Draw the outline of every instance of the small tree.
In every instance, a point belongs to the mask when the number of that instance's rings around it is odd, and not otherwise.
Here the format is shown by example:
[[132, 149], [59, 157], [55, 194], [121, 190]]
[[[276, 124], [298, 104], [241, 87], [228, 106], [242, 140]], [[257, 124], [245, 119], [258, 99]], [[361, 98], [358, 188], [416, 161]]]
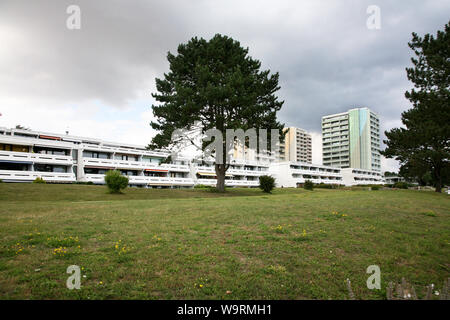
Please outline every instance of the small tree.
[[308, 180], [306, 180], [304, 184], [304, 189], [309, 190], [311, 190], [312, 191], [314, 187], [314, 185], [312, 181]]
[[125, 189], [128, 186], [129, 180], [128, 178], [122, 175], [120, 171], [116, 170], [110, 170], [106, 173], [105, 177], [105, 181], [110, 192], [111, 193], [121, 193], [121, 190]]
[[271, 193], [275, 186], [275, 180], [273, 177], [266, 175], [264, 175], [259, 177], [259, 188], [265, 192], [267, 193]]

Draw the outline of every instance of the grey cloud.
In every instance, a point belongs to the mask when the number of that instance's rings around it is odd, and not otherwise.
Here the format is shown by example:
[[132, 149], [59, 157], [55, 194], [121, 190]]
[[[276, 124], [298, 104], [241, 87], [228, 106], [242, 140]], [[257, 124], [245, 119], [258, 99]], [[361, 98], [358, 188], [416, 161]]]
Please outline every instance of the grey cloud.
[[[320, 117], [326, 114], [340, 112], [354, 106], [368, 106], [380, 114], [385, 129], [399, 119], [400, 113], [410, 105], [404, 98], [404, 91], [410, 87], [404, 69], [408, 66], [411, 53], [407, 45], [413, 31], [420, 33], [435, 32], [448, 22], [449, 2], [437, 0], [391, 1], [293, 1], [110, 1], [101, 0], [67, 1], [15, 1], [0, 2], [0, 41], [7, 44], [7, 48], [0, 49], [0, 96], [23, 97], [33, 100], [53, 101], [62, 105], [72, 103], [82, 105], [88, 101], [96, 100], [113, 107], [122, 107], [139, 97], [148, 98], [149, 106], [152, 101], [150, 94], [154, 88], [154, 78], [162, 76], [168, 67], [166, 59], [167, 51], [175, 51], [178, 44], [196, 35], [208, 38], [217, 33], [228, 34], [250, 48], [250, 54], [263, 62], [263, 67], [280, 72], [281, 88], [278, 96], [286, 102], [279, 117], [290, 126], [297, 126], [320, 133]], [[82, 11], [82, 29], [77, 32], [65, 29], [66, 9], [69, 4], [78, 4]], [[367, 30], [366, 25], [366, 7], [372, 3], [381, 7], [381, 30]]]

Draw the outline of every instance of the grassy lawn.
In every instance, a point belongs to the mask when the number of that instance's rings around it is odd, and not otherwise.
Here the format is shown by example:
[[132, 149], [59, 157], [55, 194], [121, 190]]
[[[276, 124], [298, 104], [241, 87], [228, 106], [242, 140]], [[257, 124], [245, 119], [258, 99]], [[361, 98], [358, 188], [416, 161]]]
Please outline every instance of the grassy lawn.
[[[279, 189], [269, 196], [256, 189], [233, 189], [223, 195], [203, 190], [161, 190], [127, 189], [123, 195], [107, 195], [105, 187], [80, 185], [2, 184], [0, 188], [0, 298], [9, 299], [226, 299], [348, 299], [345, 279], [350, 278], [357, 299], [384, 299], [388, 281], [400, 282], [402, 276], [414, 285], [419, 296], [423, 296], [427, 284], [434, 283], [439, 289], [450, 274], [450, 196], [443, 194], [406, 190], [323, 190]], [[369, 290], [366, 286], [366, 267], [376, 264], [381, 268], [382, 290]], [[81, 290], [67, 290], [68, 265], [79, 265], [82, 269]]]

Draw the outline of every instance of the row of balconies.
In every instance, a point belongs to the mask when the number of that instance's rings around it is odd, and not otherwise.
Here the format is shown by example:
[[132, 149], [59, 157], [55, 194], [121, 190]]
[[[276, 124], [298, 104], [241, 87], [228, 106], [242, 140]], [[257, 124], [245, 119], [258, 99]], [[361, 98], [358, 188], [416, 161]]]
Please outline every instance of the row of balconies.
[[12, 162], [17, 161], [26, 162], [47, 164], [64, 165], [71, 165], [75, 162], [71, 156], [55, 155], [44, 154], [34, 153], [21, 152], [7, 151], [0, 151], [0, 161], [10, 161]]
[[341, 175], [341, 173], [331, 172], [327, 172], [319, 171], [315, 170], [315, 171], [300, 169], [291, 169], [292, 174], [311, 175], [327, 176], [340, 177]]
[[158, 151], [146, 150], [137, 150], [125, 148], [108, 146], [103, 145], [83, 144], [82, 143], [81, 147], [83, 150], [92, 151], [96, 151], [113, 153], [138, 155], [153, 156], [163, 157], [164, 158], [168, 156], [170, 154], [167, 152]]
[[[229, 168], [226, 173], [229, 174], [241, 176], [259, 176], [263, 175], [268, 174], [268, 170], [266, 171], [249, 170], [237, 169], [233, 169]], [[196, 166], [196, 172], [202, 172], [215, 173], [215, 168], [213, 167], [198, 166], [197, 168]]]
[[308, 180], [316, 184], [324, 183], [325, 184], [343, 184], [342, 180], [338, 180], [322, 179], [306, 178], [300, 177], [296, 177], [298, 178], [294, 178], [296, 184], [297, 183], [304, 183]]
[[[227, 179], [229, 180], [225, 180], [225, 185], [228, 186], [242, 186], [247, 187], [247, 186], [251, 187], [255, 187], [259, 186], [259, 181], [257, 180], [253, 181], [245, 180], [233, 180]], [[214, 179], [197, 179], [197, 184], [201, 184], [211, 186], [215, 186], [218, 180]]]
[[125, 169], [134, 169], [138, 170], [151, 169], [159, 169], [166, 170], [174, 172], [189, 172], [190, 170], [188, 165], [164, 164], [159, 165], [155, 163], [138, 161], [134, 161], [114, 160], [110, 159], [90, 158], [83, 158], [83, 162], [84, 166], [90, 166], [109, 167]]
[[[127, 176], [129, 179], [129, 184], [133, 184], [139, 185], [137, 184], [148, 185], [169, 185], [190, 186], [194, 186], [194, 180], [190, 178], [161, 177], [141, 176]], [[92, 182], [96, 184], [104, 184], [104, 175], [100, 174], [85, 174], [84, 179], [88, 182]]]
[[75, 174], [71, 173], [42, 172], [36, 171], [20, 171], [4, 170], [0, 170], [0, 179], [4, 181], [26, 181], [30, 182], [33, 181], [38, 177], [50, 182], [75, 182], [76, 180]]

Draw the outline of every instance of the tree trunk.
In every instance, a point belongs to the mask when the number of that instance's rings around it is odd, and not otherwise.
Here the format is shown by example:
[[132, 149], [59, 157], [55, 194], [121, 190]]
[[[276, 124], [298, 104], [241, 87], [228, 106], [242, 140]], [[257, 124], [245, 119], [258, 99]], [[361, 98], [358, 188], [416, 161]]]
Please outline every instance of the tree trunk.
[[442, 185], [440, 179], [437, 181], [436, 180], [435, 191], [436, 192], [441, 193], [442, 191]]
[[442, 178], [440, 166], [438, 166], [434, 168], [434, 172], [433, 173], [435, 177], [435, 192], [441, 193], [442, 189]]
[[224, 164], [220, 165], [216, 164], [215, 167], [216, 174], [217, 178], [217, 183], [216, 187], [219, 192], [225, 192], [225, 175], [226, 169]]

